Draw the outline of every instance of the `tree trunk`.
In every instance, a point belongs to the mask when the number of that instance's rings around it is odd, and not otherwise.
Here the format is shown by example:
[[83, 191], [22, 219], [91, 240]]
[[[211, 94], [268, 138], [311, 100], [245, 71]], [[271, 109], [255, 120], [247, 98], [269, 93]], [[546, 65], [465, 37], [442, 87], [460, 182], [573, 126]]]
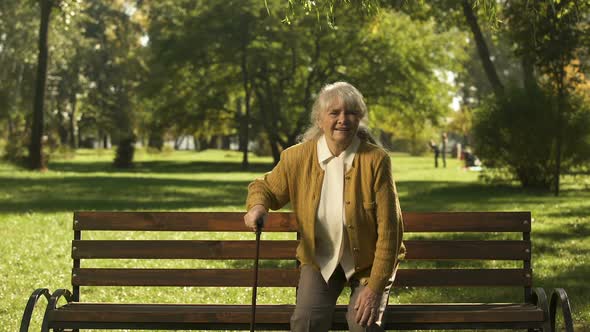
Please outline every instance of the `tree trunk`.
[[75, 92], [73, 92], [70, 97], [70, 108], [71, 110], [69, 116], [69, 144], [72, 149], [76, 149], [78, 147], [77, 134], [76, 115], [77, 98]]
[[201, 137], [194, 136], [195, 146], [195, 150], [198, 151], [203, 151], [207, 149], [207, 141], [205, 138]]
[[280, 152], [278, 147], [279, 143], [277, 139], [272, 137], [275, 135], [270, 135], [269, 140], [272, 154], [273, 158], [273, 165], [277, 165], [280, 159]]
[[221, 138], [221, 149], [224, 150], [229, 150], [231, 145], [231, 141], [230, 136], [226, 135], [222, 135]]
[[219, 135], [215, 135], [211, 136], [207, 145], [209, 149], [220, 149], [221, 144], [220, 143]]
[[15, 130], [12, 118], [9, 115], [7, 120], [8, 132], [8, 138], [9, 140], [14, 138]]
[[487, 77], [497, 98], [502, 97], [504, 92], [504, 88], [500, 80], [494, 65], [490, 57], [490, 53], [478, 23], [477, 18], [473, 10], [473, 5], [471, 0], [463, 0], [462, 4], [465, 17], [468, 24], [473, 34], [479, 55]]
[[244, 117], [242, 107], [242, 97], [237, 97], [236, 100], [235, 108], [236, 112], [235, 120], [237, 124], [238, 136], [238, 151], [243, 151], [244, 140], [243, 125], [243, 119]]
[[521, 65], [523, 72], [523, 80], [524, 86], [529, 98], [534, 98], [535, 92], [537, 85], [534, 75], [534, 60], [529, 54], [524, 54], [521, 59]]
[[43, 143], [44, 109], [44, 99], [47, 74], [48, 52], [48, 29], [52, 4], [52, 0], [40, 0], [41, 16], [39, 32], [39, 41], [38, 45], [39, 49], [34, 104], [32, 129], [31, 136], [31, 140], [29, 148], [29, 167], [34, 170], [42, 170], [46, 168], [45, 162], [42, 151]]
[[564, 84], [565, 72], [565, 64], [560, 68], [558, 76], [559, 80], [558, 85], [557, 116], [556, 143], [556, 165], [554, 177], [555, 184], [554, 189], [554, 195], [559, 197], [560, 185], [561, 157], [562, 151], [563, 140], [564, 110], [565, 88]]
[[66, 145], [68, 142], [68, 128], [65, 123], [66, 122], [64, 118], [63, 107], [63, 103], [59, 98], [56, 102], [56, 107], [58, 112], [57, 116], [58, 120], [58, 132], [61, 146]]
[[410, 151], [411, 155], [418, 155], [418, 151], [417, 132], [416, 127], [412, 125], [411, 127], [410, 142]]
[[242, 47], [242, 57], [241, 66], [243, 82], [243, 87], [245, 95], [245, 114], [241, 117], [240, 126], [240, 131], [241, 135], [240, 140], [241, 148], [243, 153], [242, 164], [242, 170], [246, 170], [249, 168], [248, 153], [249, 130], [250, 116], [250, 109], [251, 87], [248, 70], [247, 63], [247, 46], [245, 42]]
[[82, 145], [82, 133], [80, 129], [78, 128], [77, 132], [76, 133], [76, 139], [78, 143], [78, 145], [79, 147], [81, 143]]
[[185, 138], [185, 136], [184, 135], [177, 138], [176, 137], [174, 148], [175, 150], [179, 150], [184, 142]]

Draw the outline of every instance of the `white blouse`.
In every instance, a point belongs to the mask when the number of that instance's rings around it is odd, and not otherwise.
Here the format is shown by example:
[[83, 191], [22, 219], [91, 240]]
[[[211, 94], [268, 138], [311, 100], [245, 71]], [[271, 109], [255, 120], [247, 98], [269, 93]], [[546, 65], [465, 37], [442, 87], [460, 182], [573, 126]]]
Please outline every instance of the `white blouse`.
[[325, 136], [321, 136], [317, 143], [318, 160], [321, 168], [325, 171], [323, 181], [319, 205], [316, 218], [316, 259], [323, 277], [327, 282], [340, 262], [348, 280], [354, 273], [354, 260], [352, 256], [346, 228], [346, 222], [344, 204], [344, 174], [350, 170], [360, 143], [359, 138], [355, 136], [349, 147], [338, 156], [333, 156], [328, 147]]

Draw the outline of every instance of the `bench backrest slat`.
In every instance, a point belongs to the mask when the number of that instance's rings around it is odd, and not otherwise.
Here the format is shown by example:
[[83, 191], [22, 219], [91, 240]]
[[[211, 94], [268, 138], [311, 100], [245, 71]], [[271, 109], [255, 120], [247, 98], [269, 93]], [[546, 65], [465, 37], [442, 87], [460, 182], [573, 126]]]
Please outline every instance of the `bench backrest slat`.
[[[74, 230], [126, 230], [159, 231], [233, 231], [245, 232], [250, 230], [243, 225], [243, 212], [100, 212], [76, 212], [74, 216]], [[405, 232], [531, 232], [531, 219], [530, 212], [454, 212], [432, 213], [403, 212]], [[292, 213], [271, 213], [264, 228], [264, 232], [293, 232], [297, 231], [296, 219]]]
[[410, 287], [414, 286], [427, 287], [469, 287], [502, 286], [530, 286], [532, 283], [532, 271], [523, 269], [438, 269], [400, 269], [397, 274], [394, 284], [397, 287]]
[[[118, 258], [153, 259], [254, 259], [255, 253], [256, 241], [220, 240], [120, 240], [81, 240], [72, 242], [72, 258], [77, 259], [95, 259]], [[260, 241], [260, 259], [295, 259], [295, 250], [298, 242], [294, 240]]]
[[429, 213], [407, 212], [403, 213], [404, 227], [406, 232], [530, 232], [531, 228], [531, 217], [530, 212], [439, 212]]
[[[74, 285], [85, 286], [160, 286], [249, 287], [253, 284], [253, 270], [249, 269], [87, 269], [74, 269], [72, 281]], [[394, 283], [395, 287], [416, 286], [426, 287], [495, 286], [513, 286], [532, 285], [531, 270], [519, 269], [399, 269]], [[297, 269], [261, 269], [259, 273], [259, 287], [296, 287], [299, 273]]]
[[[246, 232], [250, 231], [244, 224], [243, 218], [244, 212], [124, 212], [75, 212], [74, 217], [74, 230], [114, 230], [121, 231], [125, 230], [134, 231], [181, 231]], [[264, 228], [264, 232], [297, 232], [297, 226], [293, 213], [271, 213]]]
[[[150, 259], [253, 259], [255, 255], [255, 241], [219, 240], [78, 240], [72, 242], [72, 259], [96, 259], [119, 258]], [[406, 260], [517, 260], [530, 259], [531, 245], [529, 241], [447, 241], [407, 240], [405, 243], [407, 250]], [[266, 240], [261, 242], [260, 259], [294, 259], [296, 246], [298, 242], [294, 240]]]
[[505, 240], [501, 241], [490, 241], [448, 240], [438, 240], [434, 241], [428, 240], [406, 240], [404, 243], [407, 249], [406, 260], [521, 260], [530, 259], [531, 255], [531, 245], [530, 241]]
[[[253, 283], [253, 270], [249, 269], [86, 269], [73, 269], [72, 281], [73, 285], [88, 286], [192, 286], [215, 287], [251, 287]], [[296, 286], [298, 279], [298, 269], [260, 269], [259, 274], [259, 287], [287, 287]]]

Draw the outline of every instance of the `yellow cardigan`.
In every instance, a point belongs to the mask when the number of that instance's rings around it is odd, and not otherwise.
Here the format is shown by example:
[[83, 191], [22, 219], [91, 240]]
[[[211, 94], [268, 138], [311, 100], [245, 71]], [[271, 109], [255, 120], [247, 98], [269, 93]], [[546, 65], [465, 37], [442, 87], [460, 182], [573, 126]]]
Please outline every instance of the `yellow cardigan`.
[[[382, 148], [362, 140], [350, 169], [345, 175], [344, 194], [346, 224], [356, 272], [353, 277], [376, 292], [381, 294], [399, 261], [406, 253], [402, 242], [403, 226], [401, 211], [394, 181], [392, 175], [390, 158]], [[258, 203], [269, 209], [278, 210], [290, 201], [298, 223], [301, 240], [297, 249], [297, 259], [303, 264], [311, 264], [318, 268], [315, 258], [315, 225], [324, 173], [319, 164], [317, 156], [317, 140], [311, 140], [291, 147], [283, 151], [279, 162], [273, 170], [265, 174], [263, 178], [254, 180], [248, 187], [247, 210]]]

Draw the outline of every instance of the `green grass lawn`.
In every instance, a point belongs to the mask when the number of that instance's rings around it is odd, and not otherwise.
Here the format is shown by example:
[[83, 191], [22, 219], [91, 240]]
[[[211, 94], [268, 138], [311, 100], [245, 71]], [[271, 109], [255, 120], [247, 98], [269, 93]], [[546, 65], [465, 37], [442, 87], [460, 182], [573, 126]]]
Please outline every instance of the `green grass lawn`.
[[[240, 171], [241, 154], [234, 152], [212, 150], [204, 152], [181, 152], [150, 154], [140, 151], [136, 154], [136, 167], [128, 172], [111, 168], [112, 151], [80, 150], [74, 159], [53, 158], [48, 172], [40, 173], [25, 171], [0, 162], [0, 277], [0, 331], [17, 331], [28, 296], [36, 287], [61, 288], [70, 288], [72, 221], [72, 210], [243, 211], [248, 182], [271, 168], [270, 158], [251, 157], [251, 172]], [[590, 329], [590, 289], [586, 284], [590, 274], [590, 176], [564, 177], [561, 196], [556, 198], [550, 194], [522, 190], [516, 185], [491, 186], [478, 181], [478, 173], [461, 170], [458, 160], [449, 160], [447, 169], [433, 169], [431, 157], [413, 157], [403, 154], [391, 154], [402, 208], [407, 211], [531, 211], [534, 217], [532, 238], [533, 246], [534, 285], [543, 287], [549, 292], [556, 287], [564, 287], [569, 293], [576, 323], [579, 328]], [[231, 301], [249, 303], [249, 289], [183, 289], [156, 288], [148, 290], [91, 288], [82, 296], [103, 301], [127, 301], [131, 298], [163, 302], [179, 302], [178, 297], [191, 302]], [[428, 301], [447, 301], [450, 297], [471, 300], [504, 294], [504, 290], [485, 290], [481, 291], [434, 289], [423, 290], [403, 289], [392, 295], [391, 302]], [[276, 292], [260, 289], [258, 303], [294, 303], [293, 290]], [[30, 331], [39, 330], [44, 303], [43, 301]], [[252, 238], [252, 234], [232, 234], [239, 238]], [[174, 262], [178, 267], [190, 266], [191, 262]]]

